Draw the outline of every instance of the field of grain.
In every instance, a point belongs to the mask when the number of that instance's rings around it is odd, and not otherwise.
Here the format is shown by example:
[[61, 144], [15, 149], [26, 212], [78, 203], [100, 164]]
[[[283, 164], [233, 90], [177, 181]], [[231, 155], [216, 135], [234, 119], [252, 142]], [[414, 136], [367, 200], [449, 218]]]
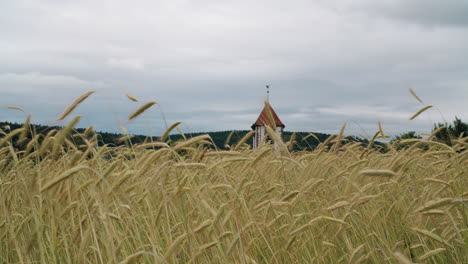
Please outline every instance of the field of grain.
[[278, 151], [268, 145], [254, 151], [242, 143], [232, 146], [230, 151], [216, 151], [207, 147], [211, 142], [207, 135], [176, 142], [152, 142], [124, 147], [97, 146], [98, 137], [90, 129], [81, 134], [69, 135], [78, 118], [59, 131], [51, 131], [45, 138], [35, 137], [20, 151], [12, 147], [13, 140], [23, 140], [29, 125], [15, 131], [3, 131], [0, 140], [0, 263], [467, 263], [468, 211], [468, 151], [456, 151], [467, 146], [467, 138], [460, 138], [453, 147], [426, 140], [408, 140], [406, 149], [397, 151], [391, 147], [386, 154], [360, 144], [341, 144], [340, 135], [325, 142], [312, 152], [288, 152], [288, 143], [280, 144]]

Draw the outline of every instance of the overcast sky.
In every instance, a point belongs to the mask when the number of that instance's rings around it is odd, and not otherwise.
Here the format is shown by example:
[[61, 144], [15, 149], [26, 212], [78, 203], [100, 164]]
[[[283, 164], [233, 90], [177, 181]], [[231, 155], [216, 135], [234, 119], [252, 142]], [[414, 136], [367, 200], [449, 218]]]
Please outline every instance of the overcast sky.
[[[347, 122], [347, 134], [371, 135], [376, 131], [378, 119], [382, 122], [384, 130], [392, 135], [411, 130], [428, 133], [434, 122], [451, 121], [457, 116], [468, 122], [468, 0], [310, 0], [298, 1], [150, 0], [144, 1], [102, 0], [0, 0], [0, 120], [23, 122], [26, 114], [6, 108], [12, 104], [22, 107], [33, 116], [33, 123], [52, 124], [71, 101], [88, 90], [97, 91], [73, 113], [85, 115], [81, 126], [94, 125], [98, 130], [117, 132], [120, 123], [132, 133], [158, 135], [165, 129], [161, 109], [165, 114], [168, 124], [182, 120], [184, 130], [188, 132], [249, 129], [262, 109], [266, 93], [265, 84], [271, 84], [270, 102], [289, 131], [306, 131], [337, 133], [343, 123]], [[154, 107], [134, 121], [128, 122], [124, 119], [139, 106], [124, 96], [130, 92], [143, 103], [155, 99], [161, 107]], [[408, 120], [410, 116], [424, 106], [410, 95], [407, 88], [413, 88], [425, 103], [437, 106], [412, 121]]]

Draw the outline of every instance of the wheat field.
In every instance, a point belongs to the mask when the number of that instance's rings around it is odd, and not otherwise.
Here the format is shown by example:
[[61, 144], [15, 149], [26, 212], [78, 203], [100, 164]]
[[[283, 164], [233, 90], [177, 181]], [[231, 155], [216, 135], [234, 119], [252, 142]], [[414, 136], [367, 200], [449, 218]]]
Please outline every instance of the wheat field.
[[[324, 142], [312, 152], [289, 152], [291, 142], [282, 142], [277, 150], [268, 144], [252, 151], [243, 139], [227, 151], [217, 151], [211, 147], [210, 136], [201, 136], [176, 142], [165, 141], [134, 144], [126, 136], [127, 147], [98, 146], [99, 137], [91, 128], [82, 133], [72, 133], [79, 116], [61, 130], [49, 132], [46, 137], [34, 136], [34, 128], [27, 123], [22, 129], [11, 131], [2, 130], [0, 140], [0, 263], [468, 263], [468, 151], [458, 151], [468, 145], [468, 138], [459, 138], [453, 147], [426, 140], [408, 140], [406, 148], [398, 151], [389, 144], [386, 154], [359, 143], [342, 144], [341, 133]], [[13, 147], [14, 141], [22, 141], [25, 147], [22, 151]], [[33, 133], [32, 141], [25, 138], [26, 133]]]

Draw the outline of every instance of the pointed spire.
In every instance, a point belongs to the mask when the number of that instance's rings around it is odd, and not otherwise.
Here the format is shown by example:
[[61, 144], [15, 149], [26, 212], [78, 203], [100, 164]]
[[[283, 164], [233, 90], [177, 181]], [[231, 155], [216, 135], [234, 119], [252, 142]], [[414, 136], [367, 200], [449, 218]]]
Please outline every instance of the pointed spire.
[[[267, 126], [265, 125], [273, 126], [273, 123], [272, 125], [270, 119], [268, 116], [266, 106], [265, 106], [259, 116], [255, 123], [252, 126], [253, 130], [256, 126]], [[284, 128], [285, 126], [281, 121], [276, 113], [272, 107], [270, 103], [267, 102], [274, 120], [276, 126], [279, 126]]]
[[266, 99], [268, 103], [269, 101], [269, 91], [270, 85], [268, 85], [270, 84], [266, 85], [267, 91], [267, 99]]

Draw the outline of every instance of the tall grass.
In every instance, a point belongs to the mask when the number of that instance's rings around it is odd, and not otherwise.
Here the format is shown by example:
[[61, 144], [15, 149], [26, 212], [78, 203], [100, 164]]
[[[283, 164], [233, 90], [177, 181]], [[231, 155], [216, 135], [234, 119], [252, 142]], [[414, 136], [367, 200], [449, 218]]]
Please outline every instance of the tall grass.
[[[177, 142], [155, 142], [125, 147], [98, 146], [97, 134], [86, 133], [70, 136], [70, 129], [76, 122], [75, 118], [64, 130], [49, 134], [41, 140], [34, 138], [27, 151], [13, 148], [14, 141], [25, 129], [3, 133], [0, 144], [0, 263], [415, 263], [467, 263], [468, 211], [468, 151], [457, 151], [460, 146], [466, 146], [468, 138], [458, 139], [459, 145], [449, 147], [422, 140], [412, 140], [413, 146], [400, 151], [391, 148], [386, 155], [356, 143], [343, 144], [337, 135], [313, 152], [289, 152], [287, 146], [278, 151], [268, 145], [252, 151], [243, 141], [231, 147], [230, 151], [209, 150], [210, 137], [202, 136]], [[77, 145], [78, 139], [86, 144]], [[427, 148], [418, 148], [425, 143]]]

